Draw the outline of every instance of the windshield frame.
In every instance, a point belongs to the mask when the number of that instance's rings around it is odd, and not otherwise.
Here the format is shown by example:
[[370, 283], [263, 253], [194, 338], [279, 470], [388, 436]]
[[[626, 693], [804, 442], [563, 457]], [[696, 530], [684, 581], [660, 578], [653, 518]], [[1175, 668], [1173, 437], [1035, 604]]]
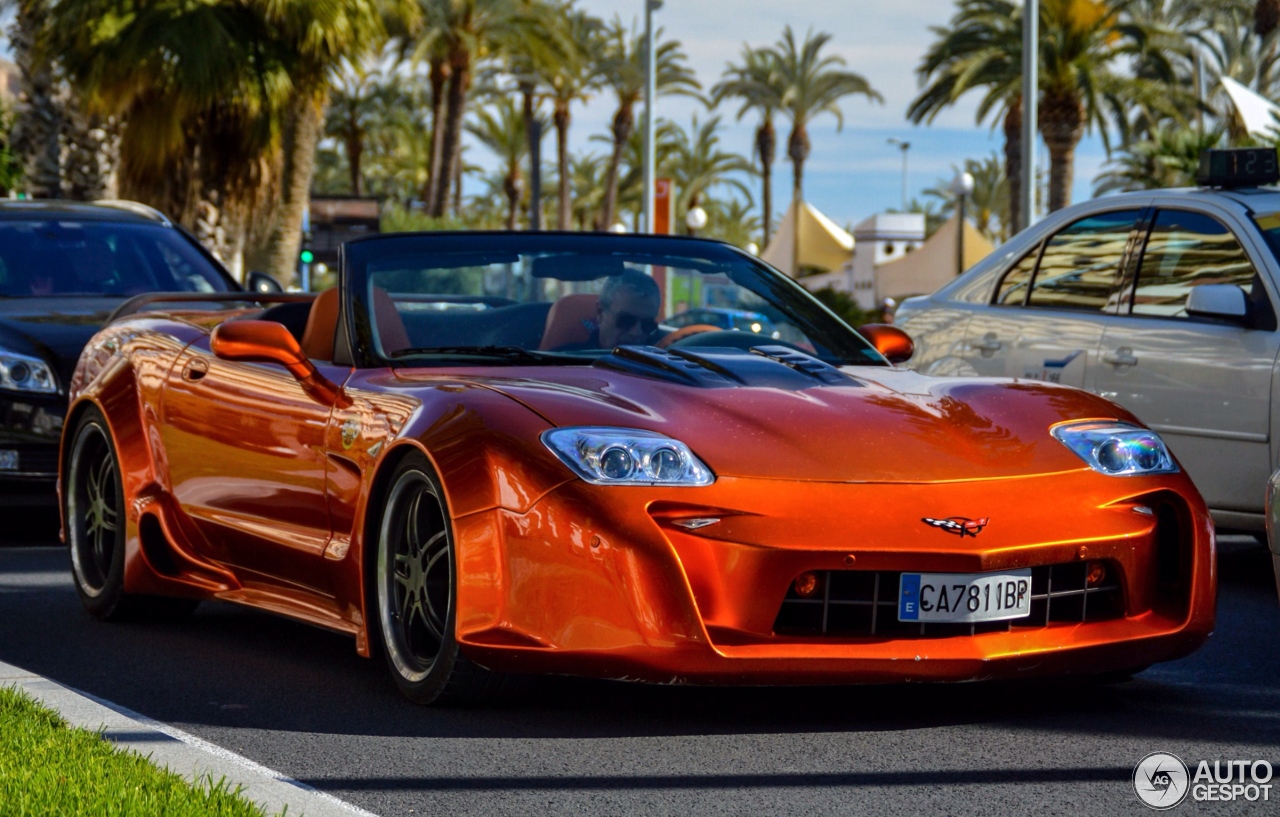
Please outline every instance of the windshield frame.
[[[374, 338], [374, 326], [367, 299], [370, 263], [387, 256], [409, 253], [510, 253], [571, 252], [704, 258], [708, 264], [743, 264], [790, 297], [797, 297], [816, 313], [817, 322], [829, 321], [830, 327], [823, 327], [825, 338], [842, 344], [831, 351], [843, 358], [832, 365], [891, 366], [865, 338], [794, 280], [750, 254], [724, 242], [692, 237], [559, 232], [458, 231], [385, 234], [357, 239], [342, 245], [339, 282], [343, 295], [342, 323], [349, 342], [352, 364], [359, 368], [427, 368], [476, 365], [480, 361], [452, 355], [437, 359], [424, 356], [388, 357], [380, 352]], [[608, 353], [565, 354], [568, 362], [586, 366], [607, 357]]]

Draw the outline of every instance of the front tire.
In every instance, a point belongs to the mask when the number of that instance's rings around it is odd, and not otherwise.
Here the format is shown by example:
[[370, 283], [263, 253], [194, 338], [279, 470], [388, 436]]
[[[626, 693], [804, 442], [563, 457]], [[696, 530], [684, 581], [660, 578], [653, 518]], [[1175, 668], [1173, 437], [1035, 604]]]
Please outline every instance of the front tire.
[[461, 654], [455, 637], [457, 570], [454, 545], [442, 488], [427, 460], [415, 452], [404, 459], [393, 472], [378, 530], [377, 555], [374, 572], [380, 641], [394, 682], [406, 697], [418, 704], [463, 704], [475, 702], [501, 686], [503, 676], [478, 666]]
[[125, 504], [118, 456], [104, 416], [95, 408], [90, 408], [81, 418], [72, 439], [64, 495], [64, 507], [73, 580], [83, 607], [93, 617], [104, 620], [139, 618], [172, 619], [190, 614], [198, 604], [198, 600], [127, 594], [124, 589], [125, 525]]
[[65, 512], [72, 571], [76, 590], [86, 611], [96, 618], [111, 619], [120, 616], [125, 596], [123, 587], [125, 536], [124, 500], [117, 455], [105, 419], [97, 409], [89, 409], [81, 419], [73, 436], [68, 463], [68, 474], [64, 489]]

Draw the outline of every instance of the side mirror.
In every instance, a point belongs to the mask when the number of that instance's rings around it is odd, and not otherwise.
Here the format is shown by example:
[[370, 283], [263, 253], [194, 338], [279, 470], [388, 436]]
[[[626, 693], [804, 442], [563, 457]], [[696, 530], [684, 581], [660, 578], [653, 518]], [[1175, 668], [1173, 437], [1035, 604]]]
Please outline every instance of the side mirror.
[[858, 328], [858, 332], [867, 340], [887, 359], [895, 365], [909, 360], [914, 352], [914, 344], [910, 336], [903, 330], [895, 326], [887, 324], [868, 324]]
[[1232, 284], [1204, 284], [1192, 288], [1186, 303], [1186, 311], [1189, 316], [1195, 317], [1212, 318], [1240, 323], [1246, 322], [1248, 318], [1249, 306], [1246, 294], [1239, 286]]
[[284, 287], [272, 275], [257, 271], [252, 271], [247, 274], [245, 285], [245, 289], [250, 292], [259, 293], [276, 293], [284, 291]]
[[338, 385], [324, 377], [302, 351], [298, 342], [282, 324], [272, 321], [250, 320], [226, 321], [215, 328], [210, 339], [211, 350], [215, 356], [224, 360], [275, 363], [287, 368], [308, 394], [322, 404], [345, 408], [351, 405], [351, 401]]

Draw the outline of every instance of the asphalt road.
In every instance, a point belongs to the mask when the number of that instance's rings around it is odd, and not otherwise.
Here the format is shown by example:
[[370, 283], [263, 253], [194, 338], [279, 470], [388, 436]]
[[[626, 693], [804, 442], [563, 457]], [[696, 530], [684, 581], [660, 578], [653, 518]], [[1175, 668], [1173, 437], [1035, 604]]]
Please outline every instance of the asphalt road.
[[[673, 688], [562, 679], [539, 680], [519, 699], [478, 710], [435, 710], [416, 707], [400, 699], [380, 666], [359, 658], [347, 638], [225, 604], [206, 604], [189, 620], [162, 624], [101, 624], [82, 614], [67, 574], [65, 549], [50, 547], [0, 548], [0, 658], [171, 724], [382, 815], [711, 814], [1149, 814], [1130, 788], [1133, 766], [1148, 753], [1169, 750], [1187, 762], [1266, 758], [1280, 771], [1280, 618], [1267, 553], [1248, 539], [1223, 544], [1218, 631], [1194, 657], [1150, 669], [1131, 682], [1111, 686], [1067, 684], [741, 689]], [[1280, 784], [1269, 803], [1183, 803], [1174, 814], [1277, 814]]]

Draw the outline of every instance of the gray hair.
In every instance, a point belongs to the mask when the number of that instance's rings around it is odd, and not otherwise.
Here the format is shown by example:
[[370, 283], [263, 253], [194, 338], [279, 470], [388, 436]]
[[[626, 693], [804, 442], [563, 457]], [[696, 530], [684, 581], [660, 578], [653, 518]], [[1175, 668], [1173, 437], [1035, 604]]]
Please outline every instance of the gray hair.
[[635, 269], [626, 269], [621, 273], [607, 278], [599, 297], [599, 301], [602, 306], [607, 306], [612, 304], [619, 290], [627, 289], [644, 297], [649, 297], [660, 302], [661, 295], [657, 282], [650, 276]]

